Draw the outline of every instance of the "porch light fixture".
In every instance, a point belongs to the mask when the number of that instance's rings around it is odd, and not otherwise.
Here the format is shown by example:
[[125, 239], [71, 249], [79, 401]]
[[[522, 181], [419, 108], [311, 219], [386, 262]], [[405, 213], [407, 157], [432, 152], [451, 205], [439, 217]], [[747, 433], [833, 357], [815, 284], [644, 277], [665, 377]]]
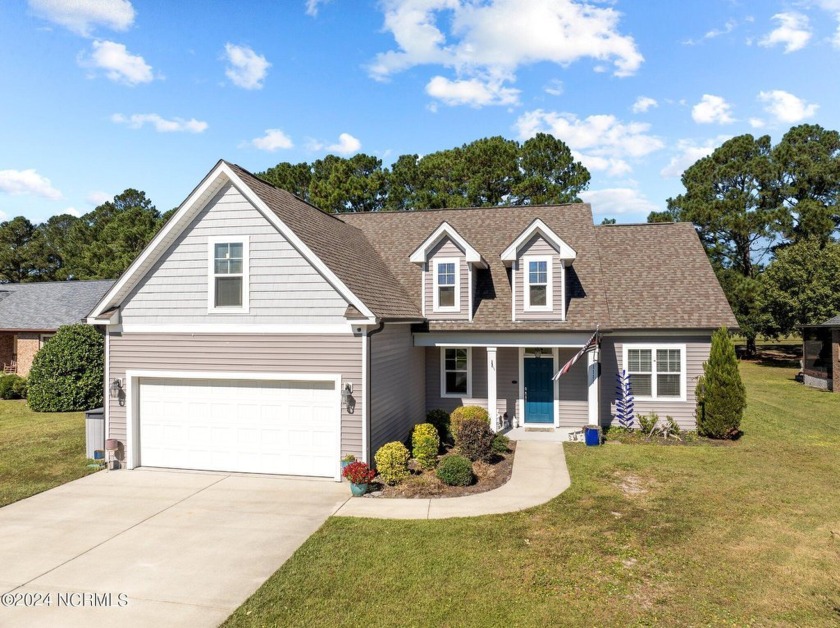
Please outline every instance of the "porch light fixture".
[[109, 387], [109, 393], [111, 398], [119, 401], [120, 406], [124, 405], [125, 401], [125, 395], [123, 381], [119, 378], [113, 378]]
[[342, 403], [345, 407], [348, 414], [353, 414], [355, 410], [355, 400], [353, 396], [352, 397], [353, 387], [352, 382], [346, 382], [343, 387], [341, 391], [341, 395]]

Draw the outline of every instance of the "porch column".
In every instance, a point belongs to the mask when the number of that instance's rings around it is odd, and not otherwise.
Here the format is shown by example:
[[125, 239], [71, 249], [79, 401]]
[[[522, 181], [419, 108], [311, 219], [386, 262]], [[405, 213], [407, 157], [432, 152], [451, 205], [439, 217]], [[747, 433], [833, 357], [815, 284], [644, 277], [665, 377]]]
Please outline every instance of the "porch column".
[[599, 425], [599, 390], [600, 372], [599, 355], [601, 349], [597, 348], [586, 353], [587, 359], [588, 389], [588, 421], [589, 425]]
[[488, 407], [491, 429], [496, 432], [497, 426], [497, 347], [487, 347], [486, 351], [487, 355], [487, 385]]

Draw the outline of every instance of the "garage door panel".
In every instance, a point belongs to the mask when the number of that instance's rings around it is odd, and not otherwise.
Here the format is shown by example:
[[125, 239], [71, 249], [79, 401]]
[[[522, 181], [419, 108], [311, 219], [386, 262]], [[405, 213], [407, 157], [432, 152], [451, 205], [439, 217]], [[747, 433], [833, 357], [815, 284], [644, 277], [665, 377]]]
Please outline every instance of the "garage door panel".
[[141, 379], [139, 387], [140, 464], [145, 466], [322, 476], [333, 477], [337, 466], [339, 429], [339, 412], [334, 382], [196, 380], [172, 378], [168, 379]]

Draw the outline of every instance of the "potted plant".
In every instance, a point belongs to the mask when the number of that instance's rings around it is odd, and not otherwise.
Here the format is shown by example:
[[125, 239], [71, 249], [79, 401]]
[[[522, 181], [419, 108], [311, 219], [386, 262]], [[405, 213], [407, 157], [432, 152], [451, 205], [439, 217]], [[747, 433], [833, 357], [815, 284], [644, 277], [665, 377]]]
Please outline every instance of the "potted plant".
[[341, 460], [341, 467], [342, 473], [347, 466], [351, 463], [356, 461], [355, 455], [351, 454], [346, 454]]
[[373, 481], [376, 475], [375, 471], [371, 469], [367, 463], [358, 461], [349, 463], [343, 470], [342, 474], [351, 484], [351, 492], [353, 496], [362, 496], [367, 492], [368, 484]]

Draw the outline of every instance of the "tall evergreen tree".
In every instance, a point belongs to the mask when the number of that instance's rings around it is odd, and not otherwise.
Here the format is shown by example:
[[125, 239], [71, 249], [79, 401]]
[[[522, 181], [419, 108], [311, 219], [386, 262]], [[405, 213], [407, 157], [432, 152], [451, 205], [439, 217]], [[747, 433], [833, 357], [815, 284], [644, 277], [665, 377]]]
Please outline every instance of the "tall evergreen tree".
[[746, 403], [746, 392], [740, 376], [734, 346], [726, 328], [720, 328], [712, 336], [709, 360], [703, 364], [703, 374], [700, 378], [696, 388], [698, 432], [704, 436], [719, 439], [732, 438], [738, 433]]

